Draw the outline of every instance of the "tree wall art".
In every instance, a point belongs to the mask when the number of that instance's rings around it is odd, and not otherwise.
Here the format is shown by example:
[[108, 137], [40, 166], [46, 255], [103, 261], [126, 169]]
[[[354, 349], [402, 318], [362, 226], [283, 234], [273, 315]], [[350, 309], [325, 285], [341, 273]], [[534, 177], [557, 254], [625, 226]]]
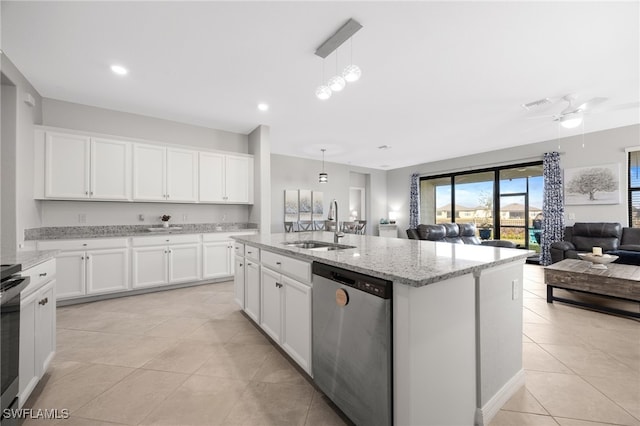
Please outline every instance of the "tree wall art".
[[619, 163], [605, 165], [575, 168], [568, 168], [564, 170], [565, 200], [566, 205], [620, 204], [620, 178]]

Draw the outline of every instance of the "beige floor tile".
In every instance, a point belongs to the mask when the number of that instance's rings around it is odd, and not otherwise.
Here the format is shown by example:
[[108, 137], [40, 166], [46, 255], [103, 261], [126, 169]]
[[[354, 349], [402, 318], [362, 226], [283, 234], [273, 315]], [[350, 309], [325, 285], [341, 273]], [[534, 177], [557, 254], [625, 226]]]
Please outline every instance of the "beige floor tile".
[[197, 370], [215, 353], [220, 352], [223, 348], [221, 344], [214, 344], [201, 341], [184, 339], [186, 340], [178, 340], [175, 344], [159, 354], [143, 365], [142, 368], [147, 369], [189, 374], [193, 373]]
[[601, 350], [590, 347], [585, 347], [565, 345], [561, 345], [541, 344], [540, 346], [577, 374], [613, 378], [622, 378], [626, 377], [632, 372], [628, 365], [622, 363], [613, 357]]
[[559, 373], [526, 372], [526, 387], [541, 405], [553, 416], [625, 425], [638, 425], [640, 422], [634, 418], [587, 382], [578, 376]]
[[177, 318], [170, 318], [150, 329], [146, 331], [145, 335], [170, 338], [181, 338], [191, 333], [204, 324], [207, 320], [203, 318], [179, 317]]
[[79, 416], [99, 420], [128, 424], [138, 424], [184, 382], [189, 376], [181, 374], [147, 370], [138, 370], [84, 406], [75, 413]]
[[249, 382], [245, 381], [221, 378], [215, 378], [195, 375], [190, 377], [158, 407], [144, 419], [141, 425], [171, 425], [194, 426], [217, 425], [224, 424], [224, 420], [235, 404], [239, 401], [247, 387]]
[[552, 372], [560, 372], [570, 374], [574, 374], [570, 369], [547, 352], [536, 343], [523, 343], [523, 366], [525, 370], [530, 370]]
[[636, 418], [640, 420], [640, 378], [637, 376], [630, 376], [623, 378], [616, 378], [584, 376], [583, 378], [597, 389], [623, 408]]
[[529, 308], [524, 308], [523, 311], [523, 323], [536, 323], [549, 324], [549, 320], [528, 309]]
[[332, 404], [319, 392], [315, 391], [313, 397], [307, 416], [305, 424], [307, 426], [338, 426], [351, 424], [335, 411], [331, 406]]
[[512, 396], [502, 408], [502, 410], [522, 412], [523, 413], [539, 414], [544, 415], [550, 415], [524, 386]]
[[555, 421], [561, 426], [611, 426], [611, 423], [604, 423], [587, 421], [567, 418], [559, 417], [554, 417]]
[[54, 357], [50, 364], [49, 368], [45, 374], [48, 381], [52, 383], [61, 378], [71, 373], [77, 372], [90, 366], [92, 364], [80, 362], [64, 360]]
[[94, 364], [85, 368], [72, 372], [45, 386], [33, 402], [31, 397], [27, 402], [28, 408], [41, 409], [68, 409], [72, 415], [78, 409], [119, 382], [132, 373], [135, 369], [114, 366]]
[[230, 341], [230, 343], [237, 344], [266, 345], [271, 346], [272, 344], [268, 338], [258, 330], [254, 328], [246, 331], [240, 332], [233, 337]]
[[94, 362], [105, 364], [115, 365], [138, 368], [142, 366], [164, 351], [175, 344], [175, 340], [148, 336], [131, 336], [132, 338], [122, 342], [106, 351], [100, 356], [96, 357]]
[[220, 320], [208, 320], [201, 326], [188, 335], [184, 336], [184, 338], [189, 339], [200, 340], [215, 343], [225, 343], [230, 342], [235, 335], [241, 332], [254, 329], [252, 325], [248, 321], [245, 323], [236, 321]]
[[275, 350], [270, 354], [269, 354], [260, 368], [253, 378], [253, 381], [271, 383], [286, 383], [300, 385], [307, 384], [306, 380], [290, 362], [281, 353]]
[[540, 343], [561, 344], [579, 346], [586, 346], [588, 343], [576, 335], [575, 331], [560, 327], [556, 324], [546, 323], [523, 323], [523, 333], [535, 342]]
[[523, 343], [531, 343], [534, 341], [528, 337], [524, 334], [523, 333], [522, 339]]
[[559, 426], [551, 416], [527, 413], [514, 412], [510, 411], [500, 410], [488, 425], [491, 426]]
[[304, 425], [314, 390], [308, 383], [302, 385], [283, 383], [263, 383], [255, 382], [250, 384], [224, 421], [225, 425]]
[[208, 358], [208, 360], [194, 373], [200, 375], [247, 380], [251, 380], [263, 365], [268, 355], [272, 354], [274, 350], [270, 345], [261, 345], [226, 344], [221, 351]]

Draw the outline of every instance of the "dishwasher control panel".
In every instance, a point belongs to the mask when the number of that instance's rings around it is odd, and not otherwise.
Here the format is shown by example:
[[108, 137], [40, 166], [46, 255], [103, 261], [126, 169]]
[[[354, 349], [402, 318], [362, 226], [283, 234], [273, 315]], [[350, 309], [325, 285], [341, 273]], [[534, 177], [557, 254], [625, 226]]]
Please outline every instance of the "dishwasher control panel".
[[314, 262], [312, 266], [313, 275], [314, 274], [339, 283], [348, 286], [384, 299], [392, 299], [392, 282], [341, 268], [317, 262]]

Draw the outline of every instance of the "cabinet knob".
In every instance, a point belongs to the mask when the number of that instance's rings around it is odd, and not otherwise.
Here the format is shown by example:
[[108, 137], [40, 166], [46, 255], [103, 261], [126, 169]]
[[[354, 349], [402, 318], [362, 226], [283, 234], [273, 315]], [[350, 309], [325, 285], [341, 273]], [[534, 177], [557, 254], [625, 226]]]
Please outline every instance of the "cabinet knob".
[[93, 195], [93, 191], [90, 191], [90, 195]]
[[87, 243], [83, 243], [82, 246], [87, 246]]
[[86, 259], [90, 259], [90, 255], [89, 257], [87, 254]]
[[167, 200], [169, 198], [169, 194], [167, 194], [166, 196]]
[[239, 267], [242, 267], [244, 265], [241, 263], [240, 262]]
[[48, 304], [48, 298], [44, 298], [46, 299], [41, 299], [38, 303], [38, 304], [44, 306], [47, 302]]
[[277, 261], [279, 262], [276, 262], [276, 265], [281, 265], [281, 262]]
[[39, 275], [40, 277], [44, 277], [48, 275], [47, 274], [46, 272], [44, 273], [40, 273]]
[[277, 282], [276, 283], [276, 287], [278, 288], [282, 288], [283, 286], [283, 285]]
[[84, 260], [86, 258], [83, 256], [81, 256], [81, 260]]
[[85, 191], [85, 195], [89, 195], [89, 192], [87, 191]]
[[170, 248], [169, 253], [172, 253], [172, 250]]

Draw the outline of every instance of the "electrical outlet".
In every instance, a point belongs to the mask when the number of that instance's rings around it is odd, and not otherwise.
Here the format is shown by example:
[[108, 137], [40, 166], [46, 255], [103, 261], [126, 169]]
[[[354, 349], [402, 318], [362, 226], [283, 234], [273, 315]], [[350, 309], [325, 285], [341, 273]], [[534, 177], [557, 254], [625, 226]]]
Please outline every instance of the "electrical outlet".
[[522, 291], [521, 283], [519, 279], [514, 279], [516, 280], [512, 280], [512, 300], [516, 300], [520, 298], [520, 295]]
[[82, 213], [78, 214], [78, 223], [86, 223], [86, 215], [85, 213]]
[[187, 222], [188, 218], [188, 215], [185, 213], [182, 218], [183, 220], [183, 222]]
[[571, 212], [569, 213], [567, 213], [567, 219], [570, 220], [575, 220], [576, 218], [576, 217], [575, 213]]
[[140, 222], [141, 221], [145, 221], [145, 217], [144, 214], [139, 214], [138, 218]]

